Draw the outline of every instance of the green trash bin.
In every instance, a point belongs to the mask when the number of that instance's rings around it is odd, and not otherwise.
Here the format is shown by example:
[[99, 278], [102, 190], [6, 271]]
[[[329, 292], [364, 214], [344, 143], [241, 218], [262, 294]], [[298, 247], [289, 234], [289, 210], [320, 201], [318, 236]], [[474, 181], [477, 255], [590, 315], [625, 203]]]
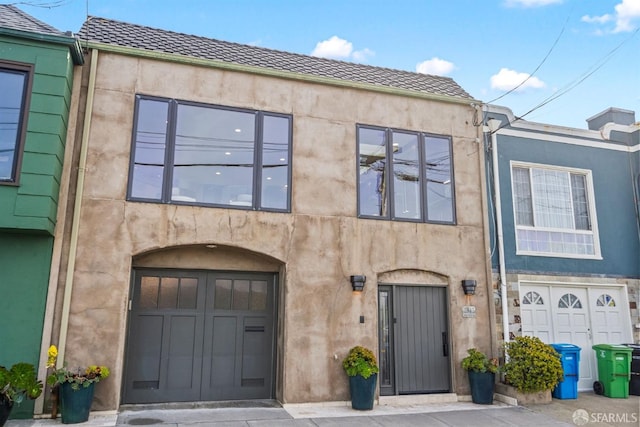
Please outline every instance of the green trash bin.
[[622, 345], [600, 344], [591, 346], [596, 353], [598, 372], [598, 381], [594, 382], [593, 388], [596, 394], [604, 395], [611, 398], [628, 398], [629, 394], [629, 384], [631, 372], [631, 362], [632, 348]]

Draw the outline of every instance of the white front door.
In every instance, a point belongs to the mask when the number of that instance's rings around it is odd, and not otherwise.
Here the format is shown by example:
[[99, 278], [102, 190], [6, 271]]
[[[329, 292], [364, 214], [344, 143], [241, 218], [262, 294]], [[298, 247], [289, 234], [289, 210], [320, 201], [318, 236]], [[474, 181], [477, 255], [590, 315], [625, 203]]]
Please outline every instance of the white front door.
[[597, 379], [597, 364], [592, 345], [601, 343], [618, 344], [631, 342], [630, 316], [624, 295], [624, 288], [616, 287], [572, 286], [543, 284], [524, 284], [520, 285], [522, 331], [523, 335], [535, 336], [547, 343], [569, 343], [581, 347], [578, 390], [590, 390]]

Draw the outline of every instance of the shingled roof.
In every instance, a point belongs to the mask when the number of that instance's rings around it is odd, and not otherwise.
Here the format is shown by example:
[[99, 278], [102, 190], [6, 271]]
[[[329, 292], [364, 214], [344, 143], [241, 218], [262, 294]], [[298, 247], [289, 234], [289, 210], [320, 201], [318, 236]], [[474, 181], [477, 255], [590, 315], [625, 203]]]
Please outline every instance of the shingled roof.
[[379, 67], [328, 59], [223, 41], [142, 26], [98, 17], [90, 17], [83, 25], [78, 35], [82, 42], [86, 41], [145, 50], [258, 67], [281, 71], [401, 89], [468, 99], [473, 98], [450, 78]]
[[63, 36], [66, 34], [59, 30], [27, 14], [16, 7], [11, 5], [0, 5], [0, 27], [16, 30], [41, 34], [59, 36]]

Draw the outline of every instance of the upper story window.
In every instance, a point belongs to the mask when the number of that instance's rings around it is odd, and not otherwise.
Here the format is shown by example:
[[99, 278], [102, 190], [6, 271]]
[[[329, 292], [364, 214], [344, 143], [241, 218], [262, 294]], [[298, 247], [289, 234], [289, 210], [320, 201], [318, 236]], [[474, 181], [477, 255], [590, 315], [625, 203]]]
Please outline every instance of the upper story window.
[[364, 217], [422, 222], [435, 222], [451, 224], [455, 222], [451, 139], [447, 137], [394, 129], [357, 125], [359, 167], [358, 172], [358, 211], [360, 216]]
[[226, 207], [290, 212], [291, 116], [287, 115], [193, 103], [177, 100], [137, 96], [128, 196], [130, 200]]
[[598, 258], [600, 255], [596, 224], [593, 191], [590, 171], [512, 163], [512, 183], [516, 229], [517, 254], [590, 258]]
[[17, 184], [26, 130], [26, 121], [28, 110], [29, 89], [31, 72], [31, 66], [0, 62], [0, 184]]

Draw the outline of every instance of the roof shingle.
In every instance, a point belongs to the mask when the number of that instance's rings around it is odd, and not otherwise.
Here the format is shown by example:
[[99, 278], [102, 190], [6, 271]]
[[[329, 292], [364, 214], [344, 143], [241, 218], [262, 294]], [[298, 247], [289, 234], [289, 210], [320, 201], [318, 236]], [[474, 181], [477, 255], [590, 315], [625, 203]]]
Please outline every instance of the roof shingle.
[[43, 34], [47, 35], [64, 36], [65, 33], [25, 13], [16, 7], [11, 5], [0, 5], [0, 27], [8, 28], [14, 30]]
[[83, 25], [78, 35], [82, 41], [101, 43], [212, 60], [289, 72], [408, 90], [468, 99], [473, 98], [451, 78], [417, 73], [348, 62], [328, 59], [223, 41], [148, 27], [97, 17], [90, 17]]

